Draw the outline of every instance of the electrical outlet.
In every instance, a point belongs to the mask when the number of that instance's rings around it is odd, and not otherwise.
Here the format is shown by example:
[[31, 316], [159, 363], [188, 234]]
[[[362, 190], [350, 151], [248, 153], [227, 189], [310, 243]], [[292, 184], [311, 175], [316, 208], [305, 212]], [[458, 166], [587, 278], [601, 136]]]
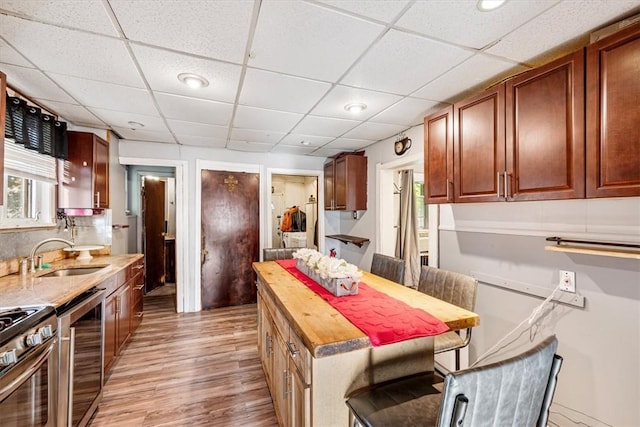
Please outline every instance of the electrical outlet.
[[559, 273], [560, 286], [560, 290], [567, 292], [576, 293], [576, 287], [575, 272], [570, 271], [560, 270]]

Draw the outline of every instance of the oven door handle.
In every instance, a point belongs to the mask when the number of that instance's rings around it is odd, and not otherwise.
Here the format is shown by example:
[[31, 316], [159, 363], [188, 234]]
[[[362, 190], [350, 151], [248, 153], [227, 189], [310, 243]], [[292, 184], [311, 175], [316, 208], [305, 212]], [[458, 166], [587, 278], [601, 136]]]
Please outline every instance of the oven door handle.
[[[16, 390], [30, 377], [41, 368], [41, 367], [47, 360], [54, 348], [56, 342], [55, 338], [44, 351], [37, 355], [31, 357], [35, 357], [35, 359], [23, 372], [0, 391], [0, 401], [2, 401]], [[27, 360], [22, 363], [27, 363]]]

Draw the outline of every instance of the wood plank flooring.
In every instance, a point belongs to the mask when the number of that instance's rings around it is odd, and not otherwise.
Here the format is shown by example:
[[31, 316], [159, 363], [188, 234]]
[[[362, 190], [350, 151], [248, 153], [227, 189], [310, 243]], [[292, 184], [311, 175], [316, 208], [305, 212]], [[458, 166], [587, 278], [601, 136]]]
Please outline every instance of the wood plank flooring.
[[204, 311], [199, 313], [175, 313], [172, 295], [149, 296], [144, 299], [144, 319], [106, 381], [102, 402], [89, 426], [95, 427], [110, 426], [144, 427], [149, 426], [243, 426], [274, 427], [278, 425], [257, 350], [257, 325], [255, 304]]

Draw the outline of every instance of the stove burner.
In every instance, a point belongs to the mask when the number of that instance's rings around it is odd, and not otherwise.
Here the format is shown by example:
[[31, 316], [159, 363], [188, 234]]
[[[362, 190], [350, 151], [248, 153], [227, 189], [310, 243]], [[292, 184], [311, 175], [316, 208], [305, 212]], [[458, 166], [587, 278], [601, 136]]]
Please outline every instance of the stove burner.
[[0, 312], [0, 331], [1, 331], [17, 323], [28, 316], [36, 311], [36, 309], [26, 310], [21, 308], [18, 308]]

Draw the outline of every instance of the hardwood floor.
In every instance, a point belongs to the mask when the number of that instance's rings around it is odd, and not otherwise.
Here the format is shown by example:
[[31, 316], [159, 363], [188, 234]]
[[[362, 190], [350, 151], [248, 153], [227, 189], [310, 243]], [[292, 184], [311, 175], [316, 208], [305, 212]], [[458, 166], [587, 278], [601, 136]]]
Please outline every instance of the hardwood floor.
[[94, 427], [111, 426], [260, 426], [269, 427], [278, 425], [257, 352], [257, 325], [255, 304], [190, 313], [178, 314], [174, 312], [173, 295], [145, 296], [144, 305], [144, 319], [106, 381], [102, 401], [90, 425]]

